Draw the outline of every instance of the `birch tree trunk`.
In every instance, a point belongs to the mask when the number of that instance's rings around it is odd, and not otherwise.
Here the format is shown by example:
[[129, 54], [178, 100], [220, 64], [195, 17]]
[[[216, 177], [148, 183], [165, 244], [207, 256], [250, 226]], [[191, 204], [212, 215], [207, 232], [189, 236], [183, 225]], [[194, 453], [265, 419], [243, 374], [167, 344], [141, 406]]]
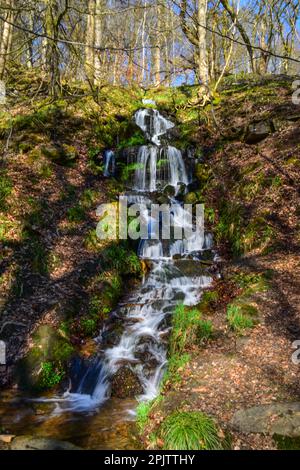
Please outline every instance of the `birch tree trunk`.
[[94, 74], [94, 69], [95, 53], [94, 49], [95, 43], [95, 0], [89, 0], [88, 5], [87, 25], [86, 32], [86, 37], [85, 60], [85, 71], [87, 76], [91, 82], [93, 82]]
[[207, 29], [206, 31], [207, 23], [207, 0], [198, 0], [198, 61], [198, 78], [201, 83], [208, 86], [209, 80], [208, 60], [207, 45]]
[[11, 0], [7, 5], [13, 9], [8, 11], [6, 14], [5, 19], [9, 22], [4, 22], [3, 27], [1, 38], [0, 49], [0, 79], [3, 79], [5, 71], [7, 60], [9, 54], [11, 49], [12, 37], [12, 26], [8, 23], [12, 23], [14, 19], [14, 10], [13, 12], [14, 2], [15, 1]]
[[156, 15], [157, 19], [156, 24], [156, 35], [153, 61], [154, 73], [154, 86], [158, 86], [160, 84], [161, 78], [160, 74], [161, 70], [161, 36], [160, 32], [161, 26], [161, 20], [160, 16], [161, 12], [159, 5], [157, 5], [156, 10]]
[[[94, 21], [95, 25], [95, 31], [94, 35], [95, 39], [95, 47], [100, 48], [102, 40], [102, 0], [96, 0], [95, 5], [95, 17]], [[101, 49], [96, 49], [94, 53], [94, 81], [97, 86], [100, 83], [101, 79], [102, 66], [101, 65]]]

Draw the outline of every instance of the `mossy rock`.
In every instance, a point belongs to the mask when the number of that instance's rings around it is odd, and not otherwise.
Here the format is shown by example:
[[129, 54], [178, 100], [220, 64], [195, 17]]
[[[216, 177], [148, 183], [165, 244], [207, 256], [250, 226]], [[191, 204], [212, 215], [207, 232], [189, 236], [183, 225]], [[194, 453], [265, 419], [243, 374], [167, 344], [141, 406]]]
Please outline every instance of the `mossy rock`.
[[67, 144], [61, 145], [50, 145], [41, 147], [41, 152], [44, 156], [48, 158], [54, 162], [63, 165], [67, 165], [71, 164], [76, 160], [77, 156], [77, 151], [75, 147]]
[[185, 205], [186, 204], [194, 204], [198, 202], [199, 200], [199, 195], [195, 192], [191, 192], [187, 194], [186, 194], [184, 198]]
[[204, 185], [210, 180], [212, 176], [212, 172], [208, 165], [201, 163], [196, 163], [195, 168], [195, 175], [197, 179], [201, 184], [202, 185]]
[[21, 388], [36, 390], [51, 388], [59, 383], [65, 374], [65, 369], [69, 361], [74, 353], [74, 349], [68, 339], [55, 330], [52, 326], [46, 325], [41, 325], [34, 334], [32, 340], [33, 344], [25, 358], [21, 360], [17, 368], [17, 379]]

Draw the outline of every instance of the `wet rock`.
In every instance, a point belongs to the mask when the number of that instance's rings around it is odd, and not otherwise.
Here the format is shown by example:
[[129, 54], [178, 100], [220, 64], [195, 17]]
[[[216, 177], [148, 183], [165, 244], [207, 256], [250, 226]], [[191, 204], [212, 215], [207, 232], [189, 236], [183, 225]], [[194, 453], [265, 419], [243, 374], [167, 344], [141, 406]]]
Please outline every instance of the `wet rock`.
[[158, 196], [157, 199], [157, 203], [160, 204], [169, 204], [169, 201], [168, 196], [161, 194], [163, 195]]
[[124, 398], [131, 398], [142, 393], [143, 389], [141, 384], [136, 374], [127, 366], [122, 366], [116, 373], [113, 377], [111, 384], [111, 396], [123, 399]]
[[64, 441], [60, 441], [55, 439], [45, 438], [38, 438], [30, 436], [20, 436], [12, 440], [11, 446], [11, 450], [82, 450], [81, 448], [74, 445], [68, 442]]
[[183, 200], [186, 193], [186, 184], [181, 182], [177, 184], [177, 186], [176, 191], [177, 189], [176, 195], [176, 199], [180, 201], [182, 201]]
[[251, 408], [237, 411], [233, 416], [231, 423], [232, 427], [236, 430], [246, 434], [253, 433], [262, 433], [272, 435], [277, 434], [283, 436], [296, 437], [300, 436], [300, 402], [291, 402], [289, 403], [277, 403], [266, 405], [255, 406]]
[[113, 324], [106, 330], [102, 332], [102, 336], [101, 338], [102, 342], [102, 346], [109, 347], [115, 346], [119, 342], [124, 330], [124, 326], [123, 322], [119, 320]]
[[246, 130], [245, 136], [244, 137], [244, 141], [248, 144], [252, 145], [260, 142], [266, 138], [275, 131], [275, 127], [273, 121], [269, 120], [265, 120], [267, 121], [262, 121], [251, 123]]
[[166, 185], [163, 190], [163, 194], [168, 197], [174, 197], [175, 195], [175, 190], [174, 186], [170, 185]]
[[193, 192], [197, 190], [199, 190], [199, 182], [196, 180], [192, 182], [193, 183], [188, 184], [187, 189], [188, 192]]

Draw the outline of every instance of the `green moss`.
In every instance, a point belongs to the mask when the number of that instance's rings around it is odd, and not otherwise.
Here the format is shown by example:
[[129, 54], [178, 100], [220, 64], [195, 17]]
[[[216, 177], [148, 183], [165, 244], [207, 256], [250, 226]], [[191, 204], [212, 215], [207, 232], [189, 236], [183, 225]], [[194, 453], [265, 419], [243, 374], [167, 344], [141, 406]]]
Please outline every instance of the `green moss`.
[[98, 320], [94, 318], [82, 318], [80, 321], [80, 327], [85, 337], [91, 337], [95, 335], [98, 330]]
[[51, 388], [59, 383], [64, 376], [68, 362], [74, 353], [74, 349], [64, 333], [63, 337], [60, 332], [48, 325], [42, 325], [37, 330], [32, 337], [33, 345], [24, 359], [20, 362], [17, 373], [20, 386], [27, 389], [34, 390], [46, 389]]
[[39, 175], [42, 179], [46, 179], [50, 178], [53, 174], [53, 170], [52, 169], [49, 165], [45, 164], [44, 164], [40, 166], [39, 171]]
[[198, 306], [200, 312], [205, 313], [212, 313], [213, 310], [219, 298], [219, 293], [215, 290], [205, 290], [202, 295], [200, 304]]
[[72, 222], [80, 222], [84, 220], [85, 216], [85, 210], [81, 205], [77, 204], [77, 205], [69, 209], [68, 208], [67, 216], [69, 221]]
[[219, 219], [217, 224], [215, 227], [215, 233], [217, 242], [229, 245], [231, 251], [234, 256], [238, 256], [251, 250], [260, 247], [265, 248], [274, 239], [276, 234], [271, 226], [269, 226], [264, 217], [258, 216], [247, 222], [244, 206], [240, 203], [227, 201], [222, 201], [219, 211]]
[[40, 150], [41, 154], [48, 158], [54, 162], [65, 166], [69, 166], [73, 164], [77, 157], [77, 151], [75, 147], [67, 144], [57, 145], [50, 144], [46, 146], [44, 144]]
[[189, 192], [191, 193], [186, 194], [184, 198], [185, 205], [186, 204], [196, 204], [199, 200], [201, 197], [195, 192]]
[[195, 175], [201, 186], [201, 187], [205, 187], [212, 178], [213, 176], [211, 168], [207, 165], [202, 163], [199, 163], [195, 165]]
[[216, 238], [217, 242], [224, 242], [229, 244], [234, 255], [240, 255], [243, 251], [243, 247], [241, 239], [244, 209], [240, 204], [232, 202], [223, 201], [219, 211], [219, 219], [215, 229]]
[[300, 437], [295, 437], [283, 436], [275, 434], [273, 437], [274, 440], [277, 445], [277, 449], [280, 450], [300, 450]]
[[144, 135], [141, 130], [136, 130], [131, 136], [127, 138], [123, 138], [120, 142], [118, 146], [119, 149], [130, 147], [145, 145], [146, 143]]
[[8, 177], [6, 172], [2, 170], [0, 170], [0, 211], [5, 211], [7, 208], [7, 201], [12, 192], [12, 188], [13, 188], [11, 179]]

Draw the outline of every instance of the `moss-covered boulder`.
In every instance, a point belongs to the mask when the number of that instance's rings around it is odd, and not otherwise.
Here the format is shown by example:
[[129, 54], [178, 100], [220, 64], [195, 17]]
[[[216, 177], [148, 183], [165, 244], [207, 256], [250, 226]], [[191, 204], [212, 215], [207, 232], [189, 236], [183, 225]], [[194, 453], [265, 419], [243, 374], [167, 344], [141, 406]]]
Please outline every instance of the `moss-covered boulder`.
[[198, 202], [199, 198], [196, 192], [190, 192], [185, 195], [184, 200], [185, 204], [194, 204]]
[[67, 364], [74, 353], [74, 348], [66, 337], [51, 326], [47, 325], [41, 325], [36, 331], [32, 339], [32, 344], [30, 349], [25, 358], [21, 360], [17, 368], [17, 380], [21, 389], [22, 388], [36, 390], [44, 390], [52, 388], [60, 383], [66, 373]]
[[195, 168], [195, 176], [199, 182], [202, 187], [212, 178], [212, 171], [207, 164], [201, 163], [196, 163]]
[[63, 144], [61, 145], [51, 144], [49, 145], [45, 145], [41, 147], [41, 154], [54, 162], [58, 164], [65, 165], [70, 165], [76, 160], [77, 156], [77, 151], [75, 147], [71, 145]]

